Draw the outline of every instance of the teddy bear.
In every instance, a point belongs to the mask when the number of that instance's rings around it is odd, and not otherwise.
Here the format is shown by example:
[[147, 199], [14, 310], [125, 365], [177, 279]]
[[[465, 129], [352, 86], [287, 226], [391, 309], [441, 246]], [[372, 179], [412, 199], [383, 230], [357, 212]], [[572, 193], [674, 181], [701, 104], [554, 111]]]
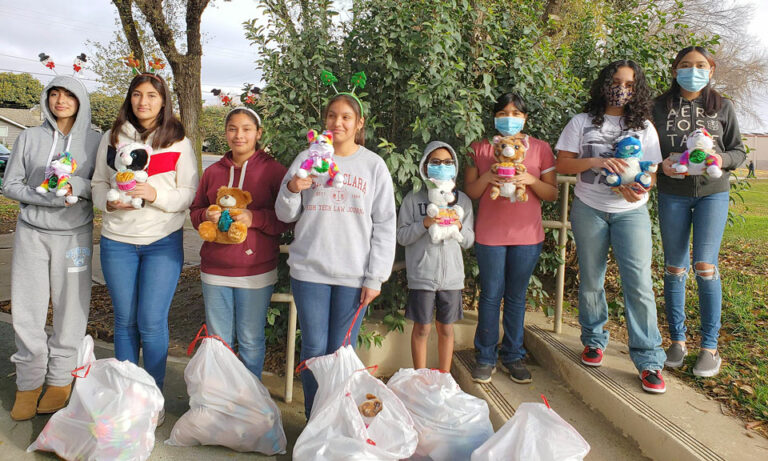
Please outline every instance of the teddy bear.
[[[45, 179], [36, 189], [37, 193], [44, 194], [51, 190], [55, 189], [57, 197], [65, 196], [67, 192], [67, 185], [71, 176], [77, 168], [77, 163], [69, 152], [65, 152], [50, 162], [45, 171]], [[73, 204], [78, 201], [78, 196], [71, 195], [66, 197], [66, 203]]]
[[326, 185], [330, 187], [341, 188], [343, 185], [343, 179], [339, 172], [338, 165], [334, 162], [333, 157], [334, 152], [333, 145], [333, 135], [331, 131], [325, 131], [319, 135], [316, 130], [311, 130], [307, 133], [307, 137], [310, 144], [309, 149], [309, 155], [307, 159], [303, 161], [297, 173], [298, 178], [305, 178], [311, 174], [317, 176], [322, 176], [327, 175], [328, 179]]
[[448, 205], [456, 200], [453, 191], [455, 185], [453, 180], [440, 180], [433, 178], [429, 178], [427, 183], [429, 204], [426, 211], [428, 216], [436, 219], [436, 223], [430, 226], [428, 232], [433, 243], [438, 243], [441, 241], [453, 238], [462, 243], [464, 239], [456, 223], [463, 219], [464, 211], [462, 207], [458, 205]]
[[201, 223], [198, 230], [199, 234], [204, 241], [226, 244], [239, 244], [246, 240], [247, 232], [247, 228], [245, 224], [234, 220], [234, 218], [241, 214], [252, 201], [251, 193], [235, 187], [221, 186], [217, 191], [216, 203], [208, 207], [208, 212], [220, 212], [221, 214], [217, 223], [209, 221], [205, 221]]
[[653, 173], [657, 171], [657, 166], [648, 161], [641, 161], [642, 155], [642, 148], [640, 140], [633, 136], [625, 136], [618, 141], [614, 154], [614, 158], [622, 159], [628, 165], [622, 173], [618, 174], [612, 172], [606, 169], [602, 169], [601, 173], [606, 176], [606, 182], [609, 186], [616, 187], [623, 185], [629, 185], [636, 182], [648, 190], [652, 183], [652, 179], [649, 173]]
[[116, 172], [112, 179], [112, 189], [109, 190], [106, 197], [108, 202], [118, 201], [122, 203], [129, 203], [136, 209], [143, 207], [143, 199], [129, 196], [127, 193], [135, 189], [136, 184], [146, 182], [148, 178], [147, 170], [153, 150], [149, 145], [135, 142], [118, 144], [114, 161]]
[[697, 175], [701, 175], [705, 174], [713, 178], [718, 178], [722, 176], [722, 171], [719, 161], [714, 155], [714, 142], [710, 133], [703, 127], [692, 132], [688, 137], [686, 141], [686, 145], [687, 149], [673, 166], [677, 173], [684, 176]]
[[358, 407], [358, 409], [362, 416], [367, 418], [371, 418], [377, 415], [383, 409], [383, 405], [381, 401], [373, 394], [369, 393], [365, 395], [367, 400], [361, 403]]
[[[492, 165], [491, 170], [495, 173], [504, 178], [511, 178], [516, 175], [527, 171], [527, 168], [523, 165], [523, 161], [528, 148], [527, 136], [518, 136], [520, 135], [502, 137], [497, 135], [493, 139], [494, 155], [497, 163]], [[510, 202], [524, 202], [528, 200], [528, 194], [525, 186], [517, 187], [515, 183], [511, 182], [505, 182], [500, 186], [492, 185], [490, 189], [490, 195], [492, 200], [496, 200], [499, 196], [509, 198]]]

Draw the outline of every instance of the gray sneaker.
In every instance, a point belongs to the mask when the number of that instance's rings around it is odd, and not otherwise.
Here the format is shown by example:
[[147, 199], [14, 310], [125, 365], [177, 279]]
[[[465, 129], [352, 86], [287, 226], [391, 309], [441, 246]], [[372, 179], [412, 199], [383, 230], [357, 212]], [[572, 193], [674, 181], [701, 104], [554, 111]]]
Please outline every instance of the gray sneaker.
[[471, 373], [473, 381], [480, 383], [490, 383], [492, 379], [491, 377], [496, 371], [495, 365], [491, 365], [476, 363]]
[[700, 377], [711, 377], [717, 375], [719, 372], [722, 361], [718, 351], [714, 354], [705, 350], [701, 350], [693, 370], [693, 375]]
[[672, 343], [670, 347], [666, 351], [666, 360], [664, 366], [668, 368], [678, 368], [682, 366], [688, 351], [684, 344], [676, 343]]
[[515, 382], [520, 384], [524, 384], [532, 382], [532, 378], [531, 374], [524, 364], [522, 359], [511, 362], [502, 363], [503, 367], [509, 374], [510, 379]]

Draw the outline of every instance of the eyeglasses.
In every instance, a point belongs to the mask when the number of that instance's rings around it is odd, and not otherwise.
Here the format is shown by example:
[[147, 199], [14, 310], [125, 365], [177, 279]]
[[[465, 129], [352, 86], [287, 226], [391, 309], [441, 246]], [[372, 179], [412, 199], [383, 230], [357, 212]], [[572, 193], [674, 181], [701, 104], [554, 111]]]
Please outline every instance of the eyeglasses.
[[433, 165], [438, 166], [442, 164], [447, 166], [454, 165], [454, 160], [452, 159], [441, 160], [437, 159], [430, 159], [428, 163], [430, 164], [428, 165]]

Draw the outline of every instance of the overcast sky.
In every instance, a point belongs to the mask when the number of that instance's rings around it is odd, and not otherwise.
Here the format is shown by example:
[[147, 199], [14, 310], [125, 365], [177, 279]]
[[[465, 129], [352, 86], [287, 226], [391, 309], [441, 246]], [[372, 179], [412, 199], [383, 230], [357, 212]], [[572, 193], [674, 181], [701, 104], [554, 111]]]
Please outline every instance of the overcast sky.
[[[69, 70], [74, 57], [86, 51], [85, 40], [107, 43], [112, 40], [115, 27], [116, 9], [110, 0], [0, 0], [0, 71], [23, 71], [31, 73], [45, 84], [54, 76], [38, 62], [37, 54], [44, 51], [62, 68]], [[240, 91], [244, 82], [257, 83], [260, 77], [255, 69], [255, 50], [245, 38], [242, 22], [260, 15], [256, 0], [233, 0], [229, 3], [219, 0], [205, 10], [202, 20], [202, 31], [204, 35], [202, 70], [202, 86], [205, 99], [210, 103], [216, 102], [210, 92], [211, 88], [221, 88], [227, 91]], [[749, 31], [760, 38], [763, 46], [768, 47], [768, 0], [753, 0], [757, 7]], [[762, 126], [752, 126], [748, 123], [742, 123], [744, 131], [757, 130], [768, 131], [768, 98], [761, 103]], [[83, 78], [98, 79], [96, 75], [86, 69], [83, 73]], [[98, 82], [85, 80], [86, 85], [92, 90], [98, 87]]]

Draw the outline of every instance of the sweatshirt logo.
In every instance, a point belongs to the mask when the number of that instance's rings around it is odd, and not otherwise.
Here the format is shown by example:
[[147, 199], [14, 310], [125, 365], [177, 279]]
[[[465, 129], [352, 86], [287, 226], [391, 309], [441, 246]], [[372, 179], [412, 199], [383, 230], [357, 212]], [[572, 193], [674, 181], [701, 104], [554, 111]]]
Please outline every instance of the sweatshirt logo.
[[722, 126], [718, 118], [718, 114], [707, 115], [703, 107], [697, 106], [693, 108], [689, 105], [684, 105], [678, 108], [671, 108], [668, 112], [665, 127], [666, 135], [672, 146], [685, 150], [685, 147], [688, 135], [697, 129], [703, 128], [707, 129], [715, 140], [721, 137], [722, 133]]

